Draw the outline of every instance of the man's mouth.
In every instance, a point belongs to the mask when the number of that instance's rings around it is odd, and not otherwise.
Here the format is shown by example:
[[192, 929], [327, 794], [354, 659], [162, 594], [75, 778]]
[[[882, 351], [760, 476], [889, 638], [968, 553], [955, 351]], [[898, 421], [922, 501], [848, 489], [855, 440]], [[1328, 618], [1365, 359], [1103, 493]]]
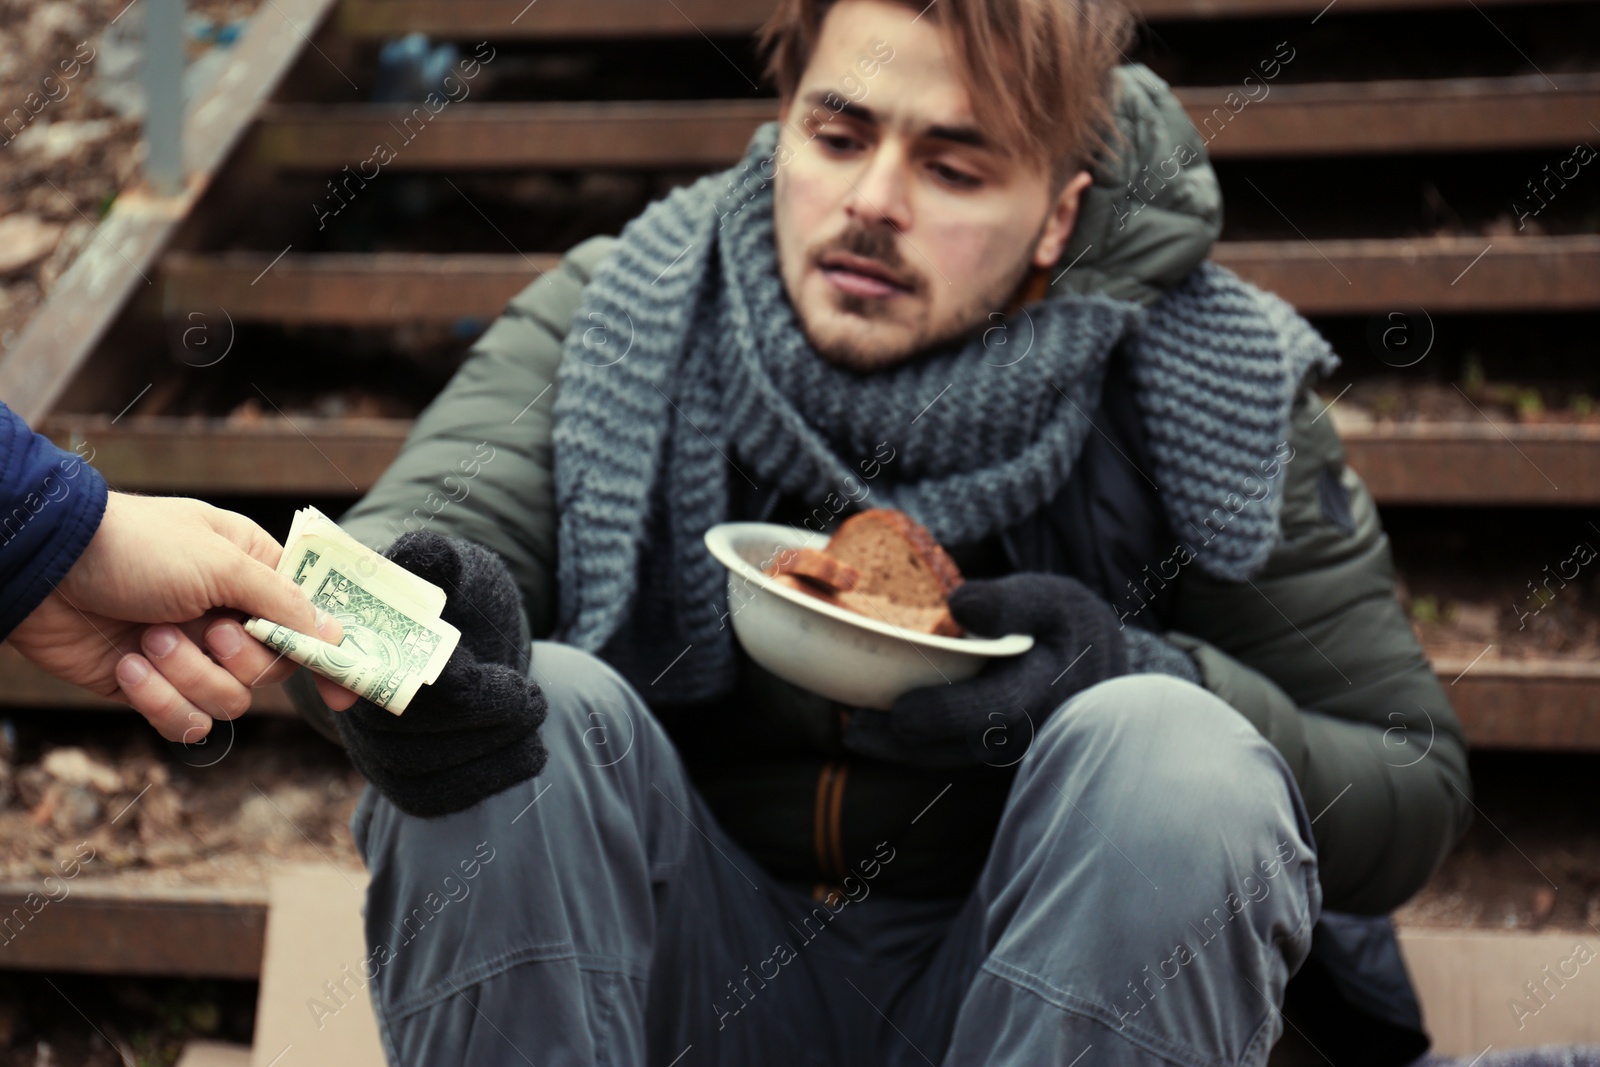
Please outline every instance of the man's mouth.
[[871, 297], [885, 297], [912, 292], [911, 285], [877, 261], [844, 253], [831, 253], [822, 257], [818, 265], [824, 276], [841, 291], [855, 295]]

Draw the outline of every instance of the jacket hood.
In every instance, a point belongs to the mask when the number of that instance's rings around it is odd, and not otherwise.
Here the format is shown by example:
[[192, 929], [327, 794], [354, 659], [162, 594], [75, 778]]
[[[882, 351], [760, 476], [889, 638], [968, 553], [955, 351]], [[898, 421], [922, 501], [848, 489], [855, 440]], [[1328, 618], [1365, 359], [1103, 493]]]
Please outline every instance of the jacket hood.
[[1117, 132], [1110, 151], [1101, 153], [1092, 169], [1093, 183], [1082, 194], [1078, 219], [1051, 282], [1050, 294], [1096, 292], [1148, 306], [1205, 260], [1222, 227], [1221, 193], [1202, 138], [1166, 82], [1142, 63], [1119, 66], [1115, 109]]

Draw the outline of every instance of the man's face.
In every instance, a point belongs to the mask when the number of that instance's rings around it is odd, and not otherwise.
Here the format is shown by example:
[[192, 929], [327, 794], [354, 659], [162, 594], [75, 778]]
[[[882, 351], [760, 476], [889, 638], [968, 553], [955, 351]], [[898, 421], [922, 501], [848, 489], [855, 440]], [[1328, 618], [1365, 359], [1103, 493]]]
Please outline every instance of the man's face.
[[783, 107], [774, 194], [777, 255], [785, 287], [811, 345], [828, 361], [862, 370], [886, 367], [988, 322], [989, 313], [1004, 310], [1031, 265], [1048, 268], [1059, 258], [1076, 216], [1078, 197], [1092, 177], [1080, 171], [1053, 197], [1046, 168], [1012, 156], [978, 125], [941, 29], [909, 8], [879, 0], [841, 0], [826, 14], [816, 48], [792, 100]]

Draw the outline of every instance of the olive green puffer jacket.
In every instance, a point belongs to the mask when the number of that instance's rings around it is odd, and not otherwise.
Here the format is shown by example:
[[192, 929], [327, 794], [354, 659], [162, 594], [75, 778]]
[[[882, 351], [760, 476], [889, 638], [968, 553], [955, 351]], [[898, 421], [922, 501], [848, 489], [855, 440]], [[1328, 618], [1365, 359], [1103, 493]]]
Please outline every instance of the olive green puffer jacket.
[[[1312, 814], [1327, 907], [1374, 914], [1393, 909], [1419, 888], [1467, 826], [1471, 790], [1460, 726], [1394, 595], [1390, 546], [1365, 485], [1349, 467], [1322, 400], [1303, 387], [1295, 408], [1279, 541], [1264, 571], [1242, 585], [1215, 581], [1193, 567], [1182, 569], [1169, 638], [1192, 654], [1208, 687], [1244, 715], [1286, 758]], [[549, 635], [555, 622], [556, 522], [552, 476], [551, 420], [557, 365], [584, 286], [615, 240], [596, 236], [571, 249], [559, 266], [523, 289], [473, 347], [463, 367], [418, 420], [397, 461], [341, 523], [369, 546], [384, 547], [406, 529], [428, 528], [487, 546], [503, 556], [519, 584], [533, 634]], [[1203, 259], [1221, 228], [1221, 199], [1199, 137], [1165, 84], [1143, 67], [1123, 68], [1117, 121], [1130, 149], [1122, 160], [1100, 164], [1063, 260], [1075, 263], [1057, 285], [1150, 303]], [[1194, 162], [1172, 181], [1141, 181], [1135, 195], [1128, 184], [1182, 148]], [[773, 799], [777, 808], [810, 807], [810, 794]], [[812, 851], [810, 835], [798, 835], [795, 848]]]

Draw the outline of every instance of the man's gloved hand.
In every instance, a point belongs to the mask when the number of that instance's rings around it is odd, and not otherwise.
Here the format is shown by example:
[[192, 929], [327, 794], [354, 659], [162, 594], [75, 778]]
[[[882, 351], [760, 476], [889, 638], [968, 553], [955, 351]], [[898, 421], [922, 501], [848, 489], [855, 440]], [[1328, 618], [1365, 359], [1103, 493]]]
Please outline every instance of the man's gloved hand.
[[843, 744], [860, 754], [928, 766], [954, 766], [983, 763], [1006, 767], [1021, 757], [1048, 716], [1070, 696], [1094, 684], [1129, 672], [1129, 642], [1109, 604], [1071, 576], [1026, 572], [998, 578], [966, 580], [949, 598], [950, 613], [968, 632], [988, 638], [1023, 632], [1035, 636], [1034, 647], [1021, 655], [994, 660], [968, 681], [917, 688], [899, 696], [889, 712], [855, 709], [844, 732]]
[[536, 734], [548, 711], [543, 693], [529, 677], [529, 638], [515, 583], [502, 560], [487, 548], [429, 531], [403, 534], [384, 555], [444, 590], [448, 598], [441, 618], [461, 630], [462, 639], [435, 683], [420, 688], [403, 714], [397, 716], [364, 699], [332, 717], [353, 763], [374, 786], [407, 814], [431, 818], [463, 809], [542, 772], [548, 755]]

